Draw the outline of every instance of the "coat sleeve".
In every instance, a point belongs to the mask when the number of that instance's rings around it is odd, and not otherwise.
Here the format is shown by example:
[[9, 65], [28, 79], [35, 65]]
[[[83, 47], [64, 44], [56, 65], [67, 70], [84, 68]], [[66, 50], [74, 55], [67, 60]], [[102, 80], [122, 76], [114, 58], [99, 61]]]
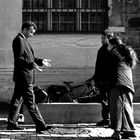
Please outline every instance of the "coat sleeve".
[[96, 83], [98, 79], [98, 74], [99, 66], [101, 62], [100, 61], [100, 56], [101, 58], [100, 53], [98, 50], [97, 55], [95, 65], [95, 70], [94, 74], [92, 78]]
[[40, 66], [43, 66], [43, 62], [42, 64], [43, 59], [37, 58], [35, 58], [35, 63]]

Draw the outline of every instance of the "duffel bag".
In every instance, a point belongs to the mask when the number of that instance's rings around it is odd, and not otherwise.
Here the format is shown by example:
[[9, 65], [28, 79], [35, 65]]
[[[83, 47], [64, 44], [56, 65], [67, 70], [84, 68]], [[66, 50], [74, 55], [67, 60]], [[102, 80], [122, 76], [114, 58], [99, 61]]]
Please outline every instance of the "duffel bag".
[[46, 91], [42, 88], [38, 86], [34, 86], [33, 88], [35, 96], [35, 101], [37, 104], [40, 103], [45, 103], [47, 101], [48, 95]]

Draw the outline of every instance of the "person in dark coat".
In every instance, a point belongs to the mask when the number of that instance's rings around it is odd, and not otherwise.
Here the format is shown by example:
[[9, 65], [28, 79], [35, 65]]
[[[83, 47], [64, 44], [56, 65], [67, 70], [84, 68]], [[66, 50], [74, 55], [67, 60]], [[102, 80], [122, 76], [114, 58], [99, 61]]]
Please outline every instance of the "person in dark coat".
[[21, 106], [24, 100], [24, 104], [26, 105], [29, 112], [35, 124], [36, 130], [36, 132], [39, 132], [50, 129], [50, 126], [46, 126], [44, 121], [41, 115], [37, 105], [35, 103], [35, 99], [33, 91], [33, 87], [35, 75], [34, 74], [35, 69], [36, 69], [40, 70], [39, 66], [44, 66], [42, 65], [50, 66], [49, 61], [51, 60], [45, 59], [41, 59], [37, 58], [34, 56], [34, 52], [31, 46], [27, 40], [29, 37], [33, 36], [33, 35], [37, 29], [37, 26], [32, 22], [23, 23], [23, 24], [21, 28], [21, 32], [14, 38], [12, 45], [14, 58], [14, 65], [13, 80], [15, 84], [13, 97], [12, 98], [9, 111], [8, 122], [7, 129], [10, 130], [16, 130], [21, 129], [18, 125], [18, 116]]
[[101, 102], [102, 108], [101, 115], [102, 113], [102, 120], [96, 123], [98, 124], [95, 125], [100, 126], [109, 126], [110, 122], [109, 106], [108, 103], [109, 99], [108, 92], [108, 85], [107, 80], [108, 78], [106, 73], [108, 72], [108, 60], [109, 56], [108, 58], [109, 52], [107, 48], [109, 43], [108, 37], [109, 38], [111, 39], [114, 35], [113, 34], [113, 33], [108, 30], [106, 30], [102, 32], [101, 35], [102, 46], [100, 48], [97, 53], [97, 56], [95, 66], [95, 72], [93, 76], [90, 80], [94, 80], [95, 85], [98, 89], [100, 93], [100, 101], [98, 102]]

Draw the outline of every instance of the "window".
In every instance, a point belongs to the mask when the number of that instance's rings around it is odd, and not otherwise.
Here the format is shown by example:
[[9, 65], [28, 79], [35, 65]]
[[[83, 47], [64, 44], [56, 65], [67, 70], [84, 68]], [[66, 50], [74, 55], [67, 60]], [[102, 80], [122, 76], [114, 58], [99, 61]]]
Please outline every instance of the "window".
[[58, 8], [71, 9], [76, 8], [76, 0], [52, 0], [52, 7], [54, 8]]
[[30, 20], [34, 21], [37, 25], [39, 29], [39, 32], [51, 32], [49, 31], [56, 32], [99, 32], [107, 28], [108, 24], [108, 1], [106, 0], [23, 0], [23, 22], [29, 21]]
[[52, 14], [53, 21], [52, 19], [52, 27], [54, 31], [75, 31], [76, 29], [76, 21], [75, 23], [76, 19], [76, 13], [71, 12], [73, 13], [63, 12], [56, 12], [58, 13], [54, 12]]
[[36, 9], [41, 8], [46, 8], [47, 6], [47, 0], [23, 0], [23, 9], [31, 9], [38, 8]]

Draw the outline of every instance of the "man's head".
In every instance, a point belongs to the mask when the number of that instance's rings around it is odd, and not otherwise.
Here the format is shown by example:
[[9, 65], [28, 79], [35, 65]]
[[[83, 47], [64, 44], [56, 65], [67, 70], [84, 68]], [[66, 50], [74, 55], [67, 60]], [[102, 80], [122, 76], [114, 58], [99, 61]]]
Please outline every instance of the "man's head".
[[121, 38], [120, 38], [116, 36], [116, 37], [113, 38], [109, 40], [109, 43], [113, 46], [119, 45], [123, 44]]
[[114, 37], [114, 35], [112, 31], [111, 33], [108, 29], [106, 30], [101, 33], [101, 38], [102, 44], [109, 44], [109, 40]]
[[117, 36], [109, 40], [108, 50], [109, 49], [110, 50], [114, 47], [118, 46], [123, 45], [122, 40], [118, 37]]
[[33, 35], [37, 29], [37, 27], [35, 23], [33, 22], [26, 22], [25, 24], [24, 22], [21, 28], [21, 31], [24, 35], [27, 39], [28, 38], [32, 36], [33, 36]]

